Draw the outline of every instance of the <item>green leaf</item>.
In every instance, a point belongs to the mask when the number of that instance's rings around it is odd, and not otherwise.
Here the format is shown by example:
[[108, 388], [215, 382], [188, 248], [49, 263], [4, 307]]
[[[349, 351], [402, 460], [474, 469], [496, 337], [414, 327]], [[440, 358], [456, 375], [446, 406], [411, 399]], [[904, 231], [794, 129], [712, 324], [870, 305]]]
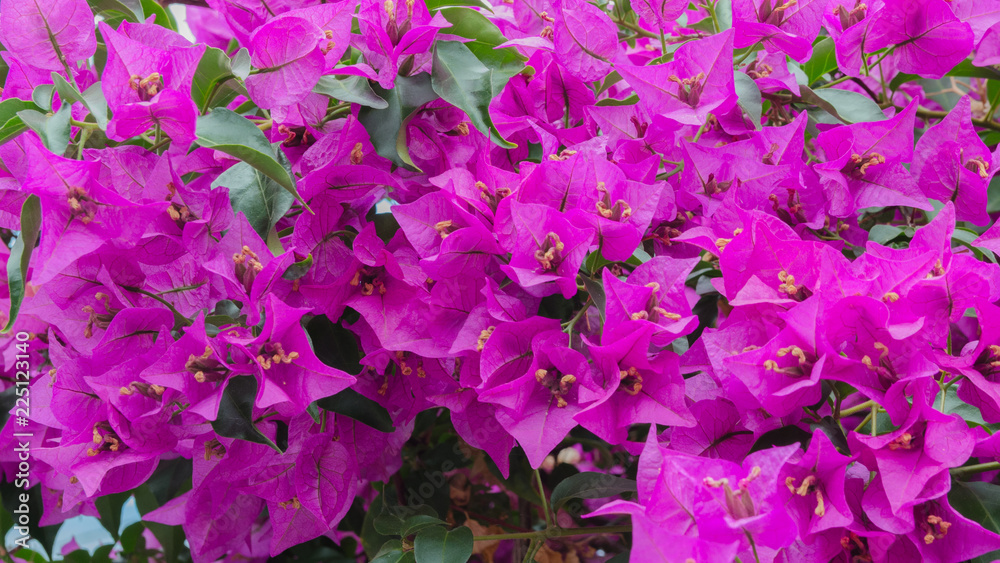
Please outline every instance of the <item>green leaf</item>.
[[222, 108], [215, 108], [208, 114], [199, 118], [196, 125], [197, 143], [204, 147], [215, 149], [240, 159], [272, 179], [294, 196], [304, 207], [309, 208], [297, 192], [294, 177], [282, 163], [262, 131], [249, 120], [229, 110]]
[[820, 78], [826, 74], [838, 69], [835, 53], [835, 45], [833, 39], [829, 37], [824, 37], [814, 44], [811, 58], [801, 66], [806, 75], [808, 80], [808, 85], [812, 85]]
[[406, 538], [415, 534], [426, 528], [434, 526], [442, 526], [446, 523], [437, 517], [424, 514], [417, 514], [406, 519], [403, 523], [400, 530], [400, 537]]
[[735, 91], [738, 97], [738, 104], [750, 117], [754, 124], [756, 130], [761, 130], [762, 98], [761, 93], [754, 80], [747, 75], [741, 72], [734, 72]]
[[401, 541], [397, 539], [386, 542], [371, 561], [371, 563], [410, 563], [414, 561], [414, 555], [412, 551], [404, 551], [402, 545]]
[[865, 95], [850, 91], [828, 88], [824, 88], [813, 90], [804, 86], [800, 86], [802, 100], [815, 105], [826, 111], [841, 121], [848, 124], [863, 122], [870, 122], [886, 120], [886, 116], [875, 102]]
[[33, 103], [11, 98], [0, 103], [0, 145], [16, 137], [28, 128], [17, 114], [18, 112], [26, 109], [37, 108]]
[[[143, 525], [150, 530], [163, 547], [163, 550], [167, 563], [176, 563], [179, 559], [178, 555], [185, 550], [184, 545], [185, 536], [181, 526], [169, 526], [164, 524], [142, 521]], [[135, 490], [136, 506], [142, 516], [158, 508], [160, 504], [148, 483], [141, 486]]]
[[68, 82], [56, 72], [52, 72], [51, 76], [56, 90], [62, 99], [82, 103], [88, 110], [101, 130], [105, 130], [108, 122], [108, 112], [107, 103], [102, 90], [100, 82], [94, 83], [81, 94], [77, 88]]
[[473, 535], [471, 529], [464, 526], [450, 530], [440, 526], [423, 529], [416, 537], [414, 541], [414, 552], [417, 563], [464, 563], [472, 556], [473, 548]]
[[947, 414], [955, 414], [961, 417], [970, 427], [979, 426], [987, 426], [979, 408], [963, 401], [957, 396], [957, 388], [966, 382], [959, 382], [950, 386], [947, 390], [943, 410], [940, 401], [940, 397], [936, 398], [932, 405], [935, 409]]
[[345, 102], [357, 103], [361, 105], [377, 109], [386, 109], [389, 105], [384, 99], [377, 95], [366, 78], [358, 76], [351, 76], [340, 78], [333, 76], [322, 76], [312, 91]]
[[238, 376], [230, 378], [222, 397], [217, 418], [211, 424], [215, 432], [221, 436], [239, 439], [266, 445], [282, 454], [282, 451], [275, 443], [259, 431], [254, 424], [252, 417], [254, 403], [258, 389], [258, 384], [254, 376]]
[[349, 417], [363, 423], [372, 428], [387, 433], [393, 432], [394, 428], [391, 417], [387, 410], [378, 403], [362, 395], [353, 389], [348, 388], [332, 396], [317, 400], [316, 404], [322, 409]]
[[598, 280], [592, 279], [587, 276], [581, 276], [585, 287], [600, 315], [602, 322], [605, 318], [606, 302], [606, 295], [602, 283]]
[[464, 44], [485, 66], [493, 71], [492, 79], [492, 98], [500, 94], [510, 77], [524, 70], [527, 58], [520, 55], [514, 47], [496, 48], [507, 41], [497, 26], [478, 11], [461, 7], [443, 8], [440, 12], [453, 26], [443, 29], [441, 33], [472, 39]]
[[116, 541], [119, 539], [119, 531], [121, 523], [122, 508], [124, 504], [132, 495], [131, 491], [128, 491], [102, 496], [95, 500], [95, 506], [99, 512], [100, 522]]
[[35, 88], [32, 93], [32, 100], [36, 106], [43, 111], [47, 112], [51, 111], [52, 102], [54, 87], [52, 84], [42, 84]]
[[583, 472], [572, 476], [559, 483], [553, 491], [550, 500], [553, 512], [557, 511], [568, 501], [572, 499], [594, 499], [611, 497], [626, 493], [637, 492], [636, 481], [602, 473], [592, 472]]
[[[386, 90], [375, 84], [371, 85], [376, 94], [387, 102], [387, 107], [383, 109], [362, 107], [359, 112], [359, 120], [367, 131], [378, 154], [390, 160], [398, 166], [406, 166], [416, 168], [409, 160], [406, 145], [407, 134], [406, 127], [416, 110], [425, 104], [438, 98], [431, 85], [431, 76], [425, 72], [409, 77], [397, 76], [393, 90]], [[400, 154], [401, 149], [406, 156]]]
[[[207, 47], [197, 67], [192, 80], [192, 98], [201, 112], [205, 112], [212, 105], [226, 105], [241, 94], [246, 95], [246, 90], [235, 81], [231, 61], [226, 52], [214, 47]], [[221, 82], [220, 86], [215, 86], [217, 82]]]
[[869, 232], [869, 240], [885, 246], [887, 244], [905, 232], [903, 229], [896, 226], [881, 224], [876, 224]]
[[[947, 500], [956, 511], [994, 533], [1000, 533], [1000, 486], [984, 482], [964, 482], [954, 480]], [[969, 561], [975, 563], [987, 563], [1000, 558], [1000, 549], [980, 556]]]
[[428, 0], [426, 3], [428, 10], [438, 10], [443, 8], [461, 6], [471, 6], [483, 8], [490, 10], [489, 6], [479, 0]]
[[949, 71], [945, 76], [958, 77], [972, 77], [988, 79], [1000, 79], [1000, 70], [990, 66], [975, 66], [970, 59], [966, 59], [958, 64]]
[[120, 539], [124, 554], [133, 554], [139, 549], [145, 549], [145, 542], [142, 533], [145, 528], [144, 522], [138, 521], [130, 525], [123, 530]]
[[87, 0], [95, 16], [99, 16], [106, 21], [117, 17], [134, 23], [138, 23], [144, 20], [144, 15], [140, 3], [136, 0]]
[[633, 94], [626, 99], [605, 98], [597, 101], [595, 105], [600, 106], [626, 106], [638, 104], [639, 99], [636, 94]]
[[282, 276], [283, 279], [290, 281], [301, 278], [307, 274], [310, 268], [313, 263], [313, 259], [311, 253], [304, 259], [294, 263], [286, 269]]
[[155, 19], [154, 23], [177, 32], [177, 24], [170, 12], [154, 0], [140, 0], [141, 7], [146, 18], [155, 14]]
[[17, 113], [18, 117], [30, 128], [37, 133], [49, 151], [60, 156], [66, 151], [70, 138], [70, 126], [71, 104], [66, 103], [62, 105], [59, 111], [53, 114], [46, 114], [33, 110], [24, 110]]
[[8, 284], [11, 304], [6, 325], [0, 332], [0, 334], [5, 334], [11, 331], [18, 315], [25, 293], [25, 282], [31, 256], [39, 235], [41, 224], [41, 210], [39, 197], [33, 194], [27, 197], [22, 206], [20, 221], [20, 233], [11, 250], [7, 264]]
[[231, 63], [232, 74], [241, 80], [245, 80], [249, 75], [251, 68], [251, 60], [248, 49], [244, 47], [239, 50], [232, 60]]
[[227, 186], [234, 213], [242, 212], [246, 216], [249, 223], [262, 238], [266, 238], [274, 225], [286, 213], [293, 203], [293, 196], [270, 178], [266, 177], [261, 171], [251, 167], [248, 163], [240, 162], [228, 169], [212, 183], [212, 187]]
[[437, 41], [434, 46], [431, 79], [432, 88], [439, 96], [465, 112], [474, 126], [499, 146], [510, 149], [518, 146], [505, 140], [493, 124], [489, 114], [489, 106], [492, 99], [492, 73], [463, 43], [456, 41]]

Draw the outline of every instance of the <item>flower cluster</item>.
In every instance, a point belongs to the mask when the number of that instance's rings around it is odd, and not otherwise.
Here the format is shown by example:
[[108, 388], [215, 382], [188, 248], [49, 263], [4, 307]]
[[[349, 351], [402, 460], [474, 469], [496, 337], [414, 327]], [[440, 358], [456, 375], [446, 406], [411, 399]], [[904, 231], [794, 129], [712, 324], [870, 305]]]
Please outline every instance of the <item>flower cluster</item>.
[[[75, 515], [102, 516], [119, 533], [114, 508], [133, 496], [144, 519], [114, 552], [171, 561], [187, 549], [194, 561], [265, 561], [306, 544], [336, 560], [423, 561], [603, 561], [631, 550], [631, 561], [962, 561], [1000, 551], [1000, 443], [992, 434], [1000, 420], [1000, 186], [993, 179], [1000, 167], [1000, 11], [980, 0], [659, 0], [511, 0], [468, 7], [421, 0], [184, 1], [190, 33], [180, 34], [172, 12], [151, 1], [3, 0], [0, 25], [4, 79], [0, 104], [0, 231], [6, 271], [3, 410], [30, 398], [31, 485], [43, 508], [38, 525], [56, 525]], [[13, 482], [24, 429], [13, 408], [0, 436], [0, 469]], [[461, 459], [434, 466], [430, 458], [453, 446]], [[440, 495], [411, 484], [425, 474]], [[15, 383], [28, 357], [30, 387]]]

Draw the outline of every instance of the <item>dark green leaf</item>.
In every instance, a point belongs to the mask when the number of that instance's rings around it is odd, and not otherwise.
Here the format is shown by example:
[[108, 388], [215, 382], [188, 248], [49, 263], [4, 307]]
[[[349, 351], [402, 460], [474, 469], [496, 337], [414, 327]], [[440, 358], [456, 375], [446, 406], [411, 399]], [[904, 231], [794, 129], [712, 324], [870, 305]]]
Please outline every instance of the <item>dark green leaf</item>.
[[406, 538], [415, 534], [426, 528], [434, 526], [442, 526], [446, 523], [439, 518], [433, 516], [422, 514], [418, 514], [408, 518], [403, 522], [400, 533], [401, 537]]
[[[407, 138], [406, 127], [415, 111], [425, 104], [438, 98], [431, 85], [430, 74], [422, 73], [410, 77], [397, 76], [393, 90], [382, 89], [379, 85], [371, 85], [376, 94], [387, 102], [387, 108], [377, 109], [362, 107], [359, 112], [359, 120], [367, 131], [378, 154], [390, 160], [398, 166], [416, 167], [410, 161], [406, 145]], [[405, 154], [400, 154], [401, 149]]]
[[887, 119], [883, 112], [873, 100], [865, 95], [850, 91], [830, 88], [825, 88], [813, 90], [804, 86], [800, 86], [802, 100], [815, 105], [826, 111], [843, 122], [849, 124], [863, 122], [881, 121]]
[[314, 88], [313, 92], [331, 97], [337, 100], [354, 103], [377, 109], [386, 109], [389, 105], [384, 99], [377, 95], [366, 78], [358, 76], [351, 76], [340, 78], [333, 76], [323, 76]]
[[986, 424], [981, 413], [980, 409], [959, 399], [957, 395], [958, 387], [966, 383], [960, 382], [949, 387], [945, 396], [945, 401], [942, 409], [940, 398], [936, 398], [933, 404], [934, 408], [946, 414], [955, 414], [961, 417], [970, 427], [977, 426], [985, 426]]
[[602, 283], [599, 281], [586, 276], [581, 276], [585, 287], [601, 317], [602, 321], [605, 319], [606, 301], [606, 295]]
[[116, 541], [119, 539], [119, 531], [121, 523], [122, 508], [124, 504], [132, 495], [131, 491], [127, 491], [100, 497], [95, 500], [95, 506], [99, 513], [101, 526], [104, 526]]
[[47, 149], [53, 153], [61, 156], [67, 148], [70, 138], [70, 129], [71, 105], [67, 103], [62, 105], [59, 111], [53, 114], [47, 114], [32, 110], [24, 110], [17, 113], [18, 117], [41, 138]]
[[283, 279], [291, 281], [292, 280], [299, 279], [306, 275], [313, 263], [313, 259], [310, 253], [305, 259], [294, 263], [286, 269], [282, 276]]
[[226, 105], [241, 94], [245, 95], [246, 91], [234, 78], [230, 57], [220, 49], [212, 47], [207, 47], [196, 69], [192, 82], [192, 98], [200, 111], [204, 112], [210, 107], [221, 105]]
[[266, 238], [271, 229], [282, 216], [286, 213], [293, 203], [293, 196], [281, 186], [259, 170], [251, 167], [248, 163], [240, 162], [228, 169], [212, 183], [212, 187], [221, 186], [227, 187], [234, 212], [244, 214], [252, 227], [262, 238]]
[[275, 181], [301, 201], [296, 189], [294, 178], [276, 154], [273, 148], [261, 130], [249, 120], [229, 110], [222, 108], [215, 108], [208, 114], [199, 118], [196, 126], [197, 142], [202, 146], [220, 151], [244, 161]]
[[760, 436], [751, 448], [750, 453], [770, 448], [776, 446], [784, 446], [799, 443], [806, 445], [812, 437], [810, 433], [797, 426], [790, 425], [767, 432]]
[[[185, 536], [181, 526], [170, 526], [153, 522], [143, 522], [143, 525], [151, 531], [163, 548], [164, 553], [167, 563], [176, 563], [179, 559], [179, 554], [186, 550], [184, 544]], [[156, 509], [163, 504], [157, 499], [150, 482], [141, 486], [135, 490], [136, 505], [139, 512], [143, 515]], [[164, 466], [164, 462], [161, 462], [157, 474]], [[176, 471], [170, 471], [172, 475], [180, 473]], [[154, 479], [158, 476], [154, 472]]]
[[11, 303], [6, 326], [0, 330], [0, 334], [8, 333], [13, 327], [25, 294], [25, 282], [31, 256], [39, 235], [41, 224], [41, 210], [39, 197], [33, 194], [28, 196], [22, 206], [20, 224], [20, 233], [11, 250], [7, 264], [8, 285]]
[[401, 541], [397, 539], [386, 542], [371, 561], [371, 563], [406, 563], [411, 562], [415, 559], [412, 551], [404, 551], [402, 545]]
[[107, 103], [99, 82], [93, 84], [82, 93], [74, 86], [68, 82], [56, 72], [52, 72], [51, 76], [56, 90], [63, 100], [82, 103], [90, 113], [101, 130], [105, 130], [108, 122], [108, 112]]
[[[956, 511], [994, 533], [1000, 533], [1000, 486], [984, 482], [970, 482], [954, 481], [948, 496], [948, 501]], [[1000, 559], [1000, 549], [980, 556], [969, 561], [976, 563], [986, 563]]]
[[610, 559], [604, 563], [628, 563], [630, 559], [630, 551], [625, 552], [621, 553]]
[[238, 376], [230, 379], [223, 394], [216, 420], [211, 423], [215, 432], [221, 436], [239, 439], [267, 445], [280, 453], [281, 451], [275, 443], [257, 429], [253, 421], [253, 405], [257, 394], [258, 384], [254, 376]]
[[141, 549], [145, 547], [145, 542], [142, 534], [145, 529], [144, 522], [135, 522], [124, 529], [121, 535], [120, 540], [122, 545], [123, 553], [128, 554], [135, 553], [137, 549]]
[[322, 409], [349, 417], [365, 424], [379, 431], [389, 433], [394, 431], [392, 419], [387, 410], [376, 402], [362, 395], [353, 389], [348, 388], [332, 396], [320, 399], [315, 403]]
[[360, 364], [361, 356], [359, 343], [355, 334], [338, 323], [333, 323], [326, 315], [318, 315], [309, 320], [305, 328], [314, 347], [314, 351], [320, 361], [329, 366], [336, 368], [353, 375], [359, 374], [362, 368]]
[[741, 72], [734, 72], [735, 90], [738, 97], [738, 104], [750, 117], [754, 124], [755, 129], [761, 130], [762, 95], [754, 80], [747, 75]]
[[525, 69], [524, 58], [514, 47], [496, 48], [507, 41], [497, 26], [478, 11], [463, 7], [443, 8], [440, 12], [453, 26], [443, 29], [442, 33], [466, 38], [472, 40], [463, 44], [492, 72], [492, 97], [498, 96], [510, 78]]
[[600, 106], [623, 106], [634, 105], [638, 103], [639, 99], [636, 94], [633, 94], [626, 99], [605, 98], [598, 101], [595, 105]]
[[[365, 514], [360, 536], [365, 553], [372, 558], [382, 549], [387, 542], [391, 541], [391, 535], [387, 533], [384, 534], [377, 529], [375, 525], [375, 520], [380, 517], [385, 509], [385, 494], [379, 494], [371, 503]], [[375, 487], [385, 489], [384, 485], [376, 482]]]
[[473, 548], [473, 535], [470, 528], [463, 526], [449, 531], [442, 527], [438, 526], [422, 530], [416, 537], [414, 543], [414, 552], [417, 563], [465, 563], [472, 556]]
[[826, 74], [838, 69], [838, 65], [836, 59], [833, 39], [829, 37], [824, 37], [814, 44], [811, 58], [807, 62], [802, 65], [802, 69], [805, 73], [808, 79], [808, 84], [812, 85], [820, 78]]
[[455, 41], [437, 41], [434, 47], [431, 84], [434, 90], [439, 96], [465, 112], [474, 126], [499, 146], [506, 148], [515, 148], [515, 145], [505, 140], [493, 124], [489, 114], [489, 106], [492, 99], [492, 73], [463, 43]]
[[594, 499], [611, 497], [626, 493], [631, 493], [637, 490], [636, 481], [602, 473], [592, 472], [583, 472], [565, 479], [553, 490], [550, 501], [553, 511], [558, 511], [561, 506], [571, 499]]

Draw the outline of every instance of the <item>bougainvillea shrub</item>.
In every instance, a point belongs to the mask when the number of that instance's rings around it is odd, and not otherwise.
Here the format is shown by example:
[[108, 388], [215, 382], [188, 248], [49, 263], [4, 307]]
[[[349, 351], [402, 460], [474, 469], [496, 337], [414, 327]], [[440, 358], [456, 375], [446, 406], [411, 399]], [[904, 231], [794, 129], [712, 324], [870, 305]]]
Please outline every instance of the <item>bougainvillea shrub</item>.
[[[0, 251], [4, 256], [0, 461], [6, 562], [71, 561], [558, 562], [952, 562], [1000, 559], [1000, 244], [1000, 4], [984, 0], [497, 0], [210, 0], [171, 5], [150, 0], [1, 0], [0, 5]], [[78, 516], [98, 517], [113, 541], [94, 552], [54, 542], [61, 523]]]

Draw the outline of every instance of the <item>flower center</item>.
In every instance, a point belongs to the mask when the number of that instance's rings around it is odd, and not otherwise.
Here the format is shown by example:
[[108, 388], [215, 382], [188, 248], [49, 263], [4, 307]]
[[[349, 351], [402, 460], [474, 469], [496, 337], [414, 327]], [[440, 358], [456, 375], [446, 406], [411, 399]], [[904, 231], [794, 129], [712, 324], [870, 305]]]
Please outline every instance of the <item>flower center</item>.
[[983, 157], [979, 156], [969, 160], [965, 164], [965, 168], [978, 174], [983, 179], [989, 179], [989, 165]]
[[607, 219], [621, 222], [626, 220], [631, 216], [632, 212], [631, 208], [628, 203], [621, 199], [617, 199], [612, 205], [609, 192], [606, 188], [604, 182], [598, 182], [596, 189], [599, 195], [599, 199], [596, 204], [596, 209], [601, 216]]
[[843, 30], [845, 30], [861, 21], [866, 17], [867, 11], [867, 5], [859, 1], [855, 3], [855, 7], [850, 10], [845, 9], [843, 6], [837, 6], [833, 12], [838, 16]]
[[166, 389], [162, 386], [141, 382], [133, 381], [126, 387], [120, 387], [120, 394], [122, 395], [129, 396], [138, 393], [146, 397], [159, 400]]
[[111, 426], [109, 422], [103, 421], [95, 424], [93, 428], [93, 442], [96, 446], [87, 450], [87, 456], [92, 457], [98, 455], [99, 453], [108, 451], [117, 452], [128, 448], [120, 439]]
[[680, 101], [692, 107], [697, 106], [704, 88], [705, 73], [699, 72], [696, 76], [682, 79], [675, 75], [668, 76], [668, 81], [677, 83], [679, 86], [677, 97]]
[[738, 520], [756, 515], [756, 510], [752, 499], [748, 491], [749, 484], [761, 475], [761, 468], [755, 465], [748, 476], [738, 482], [738, 486], [736, 492], [732, 489], [727, 478], [716, 480], [710, 477], [706, 477], [703, 482], [705, 486], [712, 488], [722, 488], [725, 495], [725, 504], [728, 512], [733, 518]]
[[217, 439], [213, 438], [205, 443], [204, 448], [204, 461], [210, 461], [213, 457], [222, 458], [226, 453], [226, 449]]
[[866, 176], [868, 168], [874, 166], [882, 164], [886, 162], [885, 157], [878, 153], [869, 153], [864, 156], [855, 153], [852, 154], [849, 162], [841, 171], [846, 175], [855, 179], [860, 179]]
[[67, 202], [71, 210], [71, 217], [79, 218], [85, 225], [90, 223], [96, 215], [98, 203], [88, 196], [84, 188], [75, 186], [70, 188], [67, 193]]
[[194, 379], [199, 383], [223, 381], [230, 372], [230, 370], [213, 358], [213, 349], [206, 345], [205, 351], [201, 356], [197, 356], [190, 354], [185, 366], [186, 370], [194, 375]]
[[161, 73], [154, 72], [145, 77], [137, 75], [131, 75], [129, 82], [129, 86], [137, 93], [141, 101], [145, 102], [150, 100], [162, 90], [164, 86]]
[[381, 267], [377, 267], [373, 268], [365, 266], [361, 266], [357, 271], [349, 283], [351, 286], [360, 288], [360, 293], [364, 296], [371, 296], [377, 291], [379, 295], [385, 295], [386, 291], [382, 274], [383, 271]]
[[314, 139], [305, 126], [301, 126], [289, 127], [285, 125], [281, 125], [277, 128], [280, 134], [285, 136], [285, 140], [282, 142], [282, 146], [289, 147], [306, 146], [311, 145]]
[[475, 186], [480, 192], [480, 197], [490, 208], [494, 212], [496, 211], [500, 201], [511, 194], [511, 190], [505, 187], [496, 189], [495, 191], [491, 191], [486, 184], [480, 181], [476, 181]]
[[495, 326], [488, 326], [486, 329], [482, 330], [477, 340], [476, 351], [478, 352], [482, 352], [488, 339], [496, 328]]
[[289, 364], [294, 360], [299, 358], [299, 354], [293, 351], [286, 354], [280, 342], [268, 342], [263, 345], [260, 350], [256, 359], [259, 365], [265, 370], [271, 369], [272, 365], [283, 364]]
[[811, 474], [804, 478], [801, 483], [796, 487], [795, 483], [796, 479], [790, 476], [786, 478], [786, 485], [791, 493], [800, 496], [804, 497], [814, 492], [816, 499], [816, 506], [814, 510], [815, 515], [821, 517], [825, 515], [825, 505], [823, 492], [818, 488], [817, 483], [818, 480], [816, 476]]
[[235, 265], [235, 273], [236, 277], [242, 284], [247, 293], [250, 293], [252, 286], [257, 274], [264, 268], [258, 257], [248, 246], [243, 246], [241, 252], [233, 255], [233, 261]]
[[565, 247], [565, 243], [561, 242], [557, 234], [550, 232], [546, 236], [540, 247], [535, 253], [535, 257], [541, 267], [542, 272], [555, 273], [558, 269], [563, 260], [562, 253]]
[[558, 408], [566, 407], [568, 403], [564, 397], [570, 390], [572, 386], [577, 380], [576, 376], [571, 374], [562, 374], [557, 370], [553, 368], [548, 370], [544, 369], [538, 369], [535, 374], [536, 380], [542, 386], [550, 390], [551, 394], [556, 398]]
[[[765, 0], [762, 4], [758, 12], [759, 22], [778, 26], [782, 24], [785, 20], [784, 12], [797, 4], [797, 0], [788, 0], [784, 3], [772, 7], [771, 0]], [[775, 0], [779, 2], [782, 0]]]
[[85, 338], [91, 338], [93, 335], [93, 329], [96, 327], [102, 330], [106, 330], [115, 316], [121, 310], [111, 308], [110, 303], [110, 296], [104, 293], [98, 292], [95, 297], [99, 303], [103, 301], [104, 307], [107, 313], [97, 313], [93, 306], [87, 305], [82, 308], [83, 312], [89, 315], [87, 324], [84, 331]]
[[659, 306], [658, 292], [660, 288], [659, 284], [655, 282], [651, 282], [645, 285], [653, 290], [643, 310], [630, 314], [631, 320], [647, 320], [654, 323], [658, 323], [663, 318], [676, 321], [682, 318], [682, 315], [670, 312]]
[[619, 388], [628, 394], [634, 396], [638, 394], [641, 391], [643, 378], [637, 367], [631, 366], [626, 370], [620, 370], [620, 374], [621, 378]]

